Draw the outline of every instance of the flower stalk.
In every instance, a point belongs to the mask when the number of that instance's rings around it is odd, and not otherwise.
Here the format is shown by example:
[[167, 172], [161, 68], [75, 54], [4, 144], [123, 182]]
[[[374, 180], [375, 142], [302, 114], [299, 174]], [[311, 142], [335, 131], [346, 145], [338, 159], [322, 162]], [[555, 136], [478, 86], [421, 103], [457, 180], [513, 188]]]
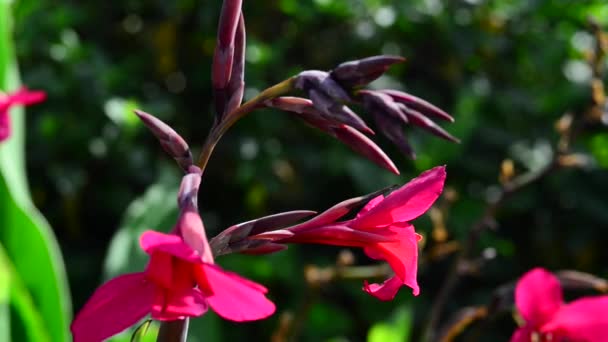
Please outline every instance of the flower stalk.
[[218, 124], [214, 124], [204, 144], [197, 163], [197, 164], [203, 173], [204, 171], [215, 148], [215, 147], [221, 138], [227, 131], [231, 127], [241, 118], [258, 108], [262, 106], [265, 101], [281, 96], [291, 91], [294, 85], [294, 77], [285, 80], [266, 89], [256, 96], [225, 116]]

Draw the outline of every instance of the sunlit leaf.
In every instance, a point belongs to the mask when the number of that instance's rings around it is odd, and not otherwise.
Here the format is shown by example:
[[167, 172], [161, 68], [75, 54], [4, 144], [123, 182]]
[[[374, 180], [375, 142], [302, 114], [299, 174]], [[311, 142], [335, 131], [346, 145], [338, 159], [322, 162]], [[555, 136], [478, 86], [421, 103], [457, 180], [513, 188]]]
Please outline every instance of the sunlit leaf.
[[397, 308], [391, 319], [386, 321], [374, 324], [368, 332], [367, 342], [373, 342], [398, 341], [409, 341], [413, 322], [413, 313], [409, 307], [402, 306]]
[[[27, 327], [23, 326], [27, 336], [55, 341], [69, 341], [68, 325], [71, 314], [70, 300], [64, 266], [60, 251], [52, 231], [44, 219], [33, 205], [30, 196], [26, 178], [24, 150], [24, 111], [18, 109], [11, 112], [13, 135], [0, 146], [0, 228], [0, 241], [3, 245], [7, 255], [14, 267], [14, 279], [19, 278], [22, 285], [10, 288], [20, 289], [12, 292], [13, 306], [20, 308], [31, 308], [20, 311], [26, 319], [22, 320]], [[6, 2], [0, 2], [0, 89], [10, 91], [17, 89], [20, 85], [11, 38], [11, 6]], [[11, 334], [18, 342], [19, 330], [13, 329]], [[36, 315], [40, 315], [41, 319], [39, 324], [32, 323]]]

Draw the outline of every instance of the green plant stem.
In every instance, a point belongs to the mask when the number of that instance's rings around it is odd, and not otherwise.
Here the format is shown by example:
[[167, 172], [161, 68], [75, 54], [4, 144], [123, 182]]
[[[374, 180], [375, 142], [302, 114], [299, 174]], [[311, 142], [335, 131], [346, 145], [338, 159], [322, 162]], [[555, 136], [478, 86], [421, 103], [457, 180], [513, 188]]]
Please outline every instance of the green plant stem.
[[157, 342], [186, 342], [188, 333], [189, 321], [190, 319], [186, 318], [181, 320], [167, 321], [162, 322], [159, 331], [157, 338]]
[[293, 88], [294, 78], [291, 77], [271, 87], [266, 89], [252, 99], [248, 101], [232, 112], [227, 114], [217, 125], [214, 125], [205, 142], [197, 163], [198, 166], [201, 170], [202, 173], [207, 165], [211, 155], [220, 139], [233, 124], [240, 119], [260, 106], [266, 101], [280, 96], [292, 90]]

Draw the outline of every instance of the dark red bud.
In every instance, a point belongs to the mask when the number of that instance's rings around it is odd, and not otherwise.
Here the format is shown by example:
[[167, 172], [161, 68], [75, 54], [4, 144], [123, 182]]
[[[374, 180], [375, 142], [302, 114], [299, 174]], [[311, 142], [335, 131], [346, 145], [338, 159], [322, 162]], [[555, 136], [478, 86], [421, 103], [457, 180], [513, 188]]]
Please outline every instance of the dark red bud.
[[174, 158], [183, 170], [187, 171], [193, 164], [192, 156], [188, 145], [184, 139], [168, 125], [152, 115], [136, 109], [134, 112], [159, 141], [164, 150], [172, 157]]
[[437, 136], [452, 142], [459, 143], [459, 139], [454, 137], [442, 128], [436, 124], [431, 120], [419, 112], [415, 110], [409, 108], [405, 105], [401, 104], [402, 109], [409, 119], [412, 124], [422, 128]]
[[415, 159], [416, 155], [415, 153], [409, 144], [406, 137], [402, 126], [400, 121], [392, 117], [376, 113], [372, 113], [373, 115], [379, 130], [392, 142], [407, 156], [411, 159]]
[[398, 56], [392, 56], [380, 55], [343, 63], [331, 71], [331, 77], [340, 83], [347, 87], [354, 87], [366, 85], [379, 77], [386, 72], [391, 65], [404, 62], [405, 58]]
[[397, 168], [390, 158], [386, 155], [382, 149], [376, 145], [373, 141], [363, 134], [351, 127], [346, 125], [342, 125], [334, 130], [336, 137], [357, 152], [361, 154], [380, 166], [399, 176], [399, 172]]
[[454, 118], [444, 111], [430, 103], [422, 99], [410, 94], [401, 91], [386, 89], [388, 90], [379, 90], [379, 92], [384, 93], [392, 97], [395, 101], [403, 103], [407, 105], [408, 107], [416, 109], [425, 114], [431, 115], [436, 117], [450, 122], [454, 122]]
[[314, 106], [323, 114], [326, 119], [338, 123], [342, 123], [355, 128], [360, 131], [370, 134], [374, 134], [373, 130], [371, 130], [361, 118], [345, 105], [336, 102], [323, 93], [314, 89], [310, 89], [309, 94]]
[[408, 122], [408, 118], [402, 110], [399, 103], [394, 102], [394, 100], [388, 95], [375, 91], [364, 90], [359, 92], [364, 106], [370, 113], [375, 112], [381, 115], [385, 114], [393, 117], [401, 121], [405, 124], [409, 123]]

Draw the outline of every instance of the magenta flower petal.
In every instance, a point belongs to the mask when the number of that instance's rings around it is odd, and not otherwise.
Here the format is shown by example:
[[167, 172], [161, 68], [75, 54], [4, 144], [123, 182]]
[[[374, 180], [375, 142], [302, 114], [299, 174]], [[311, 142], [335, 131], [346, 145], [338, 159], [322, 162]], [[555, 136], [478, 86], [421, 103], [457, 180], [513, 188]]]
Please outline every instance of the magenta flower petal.
[[202, 262], [201, 257], [188, 245], [184, 242], [180, 236], [170, 234], [166, 234], [154, 231], [145, 231], [140, 238], [140, 245], [143, 250], [150, 255], [154, 252], [164, 252], [186, 261], [194, 263], [198, 263]]
[[334, 225], [330, 225], [313, 228], [305, 231], [299, 232], [291, 237], [281, 240], [285, 242], [310, 243], [325, 244], [339, 246], [350, 246], [365, 247], [372, 243], [389, 242], [396, 242], [400, 237], [391, 232], [383, 231], [373, 232], [353, 229], [344, 224], [338, 224]]
[[422, 237], [414, 232], [414, 227], [410, 224], [403, 224], [401, 225], [394, 225], [386, 229], [394, 235], [390, 235], [396, 240], [391, 242], [382, 242], [369, 245], [364, 248], [364, 252], [371, 258], [376, 259], [381, 259], [387, 261], [401, 282], [400, 284], [409, 286], [413, 291], [414, 296], [419, 294], [419, 288], [416, 277], [417, 275], [418, 249], [418, 242]]
[[157, 292], [155, 301], [151, 311], [153, 319], [160, 320], [169, 320], [182, 319], [185, 317], [196, 317], [202, 315], [207, 311], [208, 307], [203, 294], [199, 289], [191, 288], [178, 291], [158, 290]]
[[9, 137], [11, 133], [10, 118], [8, 111], [9, 110], [2, 110], [4, 111], [0, 111], [0, 142], [1, 142], [5, 140]]
[[389, 195], [381, 202], [364, 214], [354, 220], [353, 227], [379, 227], [389, 225], [395, 222], [402, 222], [409, 221], [419, 216], [429, 209], [442, 192], [446, 175], [445, 166], [440, 166], [424, 172], [419, 176]]
[[362, 216], [368, 212], [373, 208], [384, 200], [384, 196], [383, 195], [379, 195], [368, 202], [360, 211], [357, 215], [356, 218], [358, 218]]
[[206, 235], [204, 226], [201, 218], [197, 211], [191, 210], [187, 210], [182, 212], [178, 220], [176, 227], [178, 234], [182, 236], [183, 241], [201, 256], [203, 261], [212, 263], [214, 259]]
[[517, 283], [515, 291], [515, 300], [516, 306], [522, 316], [528, 325], [535, 327], [539, 326], [550, 320], [553, 315], [558, 311], [563, 302], [561, 285], [555, 276], [542, 268], [535, 268], [526, 273]]
[[203, 268], [206, 284], [204, 285], [211, 287], [212, 293], [207, 299], [208, 303], [218, 315], [226, 319], [239, 322], [256, 320], [265, 318], [273, 314], [275, 310], [275, 305], [265, 297], [266, 289], [262, 286], [245, 279], [233, 273], [225, 271], [214, 265], [204, 263]]
[[154, 284], [165, 289], [169, 289], [173, 287], [174, 267], [173, 263], [174, 259], [170, 254], [159, 252], [150, 254], [150, 260], [146, 268], [145, 274], [147, 280], [154, 282]]
[[608, 296], [597, 296], [593, 297], [585, 297], [574, 301], [562, 306], [553, 317], [550, 322], [547, 323], [540, 328], [541, 332], [551, 333], [554, 335], [563, 336], [573, 341], [601, 342], [608, 341]]
[[532, 338], [533, 330], [528, 327], [524, 327], [517, 329], [513, 334], [510, 340], [510, 342], [528, 342], [532, 341]]
[[14, 104], [29, 105], [38, 103], [43, 101], [47, 98], [45, 92], [41, 91], [31, 91], [24, 87], [22, 87], [14, 93], [9, 95], [8, 101], [10, 104]]
[[365, 280], [363, 290], [373, 296], [383, 301], [388, 301], [393, 300], [403, 283], [397, 276], [393, 276], [381, 284], [370, 284]]
[[133, 325], [151, 311], [154, 295], [154, 285], [146, 281], [143, 273], [134, 273], [120, 276], [109, 281], [97, 289], [73, 321], [71, 329], [75, 342], [88, 342], [101, 341]]

